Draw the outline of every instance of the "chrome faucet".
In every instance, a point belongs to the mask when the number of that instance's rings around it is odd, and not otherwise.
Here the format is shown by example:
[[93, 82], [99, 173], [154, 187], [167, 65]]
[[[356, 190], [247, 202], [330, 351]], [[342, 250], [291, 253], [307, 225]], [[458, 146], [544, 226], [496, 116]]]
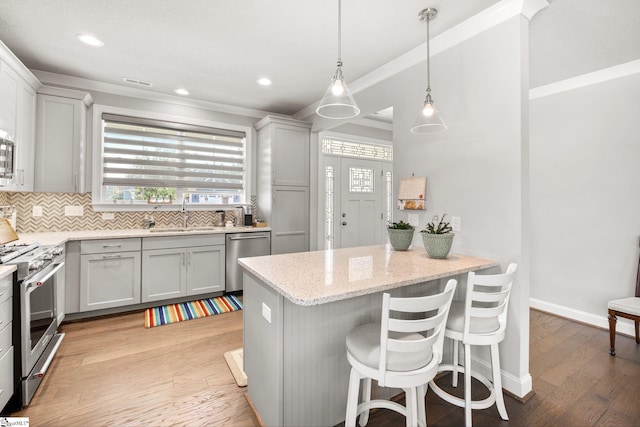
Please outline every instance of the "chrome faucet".
[[183, 196], [181, 211], [182, 212], [183, 228], [186, 228], [187, 226], [188, 219], [189, 215], [187, 212], [187, 198]]

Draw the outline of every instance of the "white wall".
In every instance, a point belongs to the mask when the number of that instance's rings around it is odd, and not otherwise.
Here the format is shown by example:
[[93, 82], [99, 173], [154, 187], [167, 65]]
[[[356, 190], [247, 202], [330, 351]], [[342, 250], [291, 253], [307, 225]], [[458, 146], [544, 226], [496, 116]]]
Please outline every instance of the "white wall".
[[[640, 105], [637, 99], [640, 92], [640, 70], [634, 74], [555, 93], [531, 100], [531, 164], [532, 256], [531, 296], [532, 306], [606, 327], [607, 300], [634, 296], [640, 232], [640, 140]], [[619, 328], [631, 334], [631, 324]]]

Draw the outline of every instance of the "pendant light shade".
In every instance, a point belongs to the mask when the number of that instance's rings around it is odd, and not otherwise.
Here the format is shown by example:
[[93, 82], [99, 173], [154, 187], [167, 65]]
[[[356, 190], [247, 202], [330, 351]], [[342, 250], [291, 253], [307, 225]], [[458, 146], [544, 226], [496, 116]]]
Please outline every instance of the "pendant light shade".
[[413, 127], [411, 128], [411, 132], [415, 134], [424, 134], [441, 132], [448, 129], [440, 113], [435, 106], [431, 95], [430, 78], [430, 59], [429, 22], [437, 16], [437, 10], [433, 8], [428, 8], [423, 10], [419, 14], [419, 20], [427, 22], [427, 84], [426, 95], [424, 103]]
[[344, 79], [342, 72], [341, 47], [341, 0], [338, 0], [338, 53], [337, 68], [335, 74], [331, 80], [331, 84], [325, 93], [316, 110], [317, 114], [323, 117], [333, 119], [346, 119], [356, 117], [360, 111]]

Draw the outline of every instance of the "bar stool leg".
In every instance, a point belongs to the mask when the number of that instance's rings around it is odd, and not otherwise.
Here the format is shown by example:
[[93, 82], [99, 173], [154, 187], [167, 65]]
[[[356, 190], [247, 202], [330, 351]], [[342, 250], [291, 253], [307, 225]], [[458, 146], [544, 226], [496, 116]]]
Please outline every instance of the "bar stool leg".
[[361, 378], [357, 371], [353, 367], [351, 370], [350, 377], [347, 401], [347, 404], [345, 420], [345, 427], [355, 427], [355, 421], [357, 416], [358, 396]]
[[610, 309], [609, 310], [608, 320], [609, 324], [610, 344], [610, 355], [615, 356], [616, 354], [615, 350], [615, 346], [616, 328], [617, 318], [614, 311]]
[[458, 340], [453, 339], [453, 359], [452, 380], [452, 387], [457, 387], [458, 381], [458, 369], [459, 363], [458, 344]]
[[405, 388], [406, 412], [407, 412], [406, 419], [406, 426], [409, 427], [417, 426], [418, 413], [417, 408], [417, 387], [411, 387], [406, 389]]
[[[363, 403], [370, 401], [371, 395], [371, 378], [365, 378], [362, 391], [362, 399]], [[361, 413], [359, 420], [359, 425], [362, 427], [366, 426], [368, 422], [370, 409], [367, 409]]]
[[472, 412], [471, 389], [471, 354], [470, 345], [464, 343], [464, 378], [465, 414], [465, 427], [472, 427]]
[[426, 426], [426, 407], [425, 401], [426, 395], [428, 388], [428, 384], [425, 384], [418, 387], [418, 396], [417, 400], [418, 406], [418, 422], [425, 426]]
[[498, 411], [500, 415], [503, 420], [509, 420], [505, 405], [503, 397], [503, 393], [501, 381], [501, 376], [499, 354], [499, 345], [496, 343], [491, 345], [492, 372], [493, 376], [493, 381], [494, 391], [496, 399], [496, 404]]

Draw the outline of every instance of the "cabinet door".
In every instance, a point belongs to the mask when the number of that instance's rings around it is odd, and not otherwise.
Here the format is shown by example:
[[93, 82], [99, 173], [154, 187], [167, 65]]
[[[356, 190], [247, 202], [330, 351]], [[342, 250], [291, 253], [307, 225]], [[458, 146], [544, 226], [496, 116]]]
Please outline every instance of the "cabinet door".
[[156, 249], [142, 251], [142, 302], [148, 302], [180, 297], [186, 296], [186, 259], [187, 257], [185, 249]]
[[16, 146], [16, 166], [15, 187], [17, 191], [34, 191], [35, 136], [36, 104], [36, 92], [29, 86], [25, 82], [18, 90], [18, 108]]
[[273, 185], [302, 186], [309, 186], [309, 129], [300, 127], [275, 124], [273, 131], [272, 153], [273, 161]]
[[273, 192], [273, 210], [274, 214], [271, 217], [271, 252], [273, 255], [286, 253], [309, 251], [309, 192], [307, 188], [303, 187], [274, 187]]
[[190, 248], [187, 251], [187, 295], [193, 295], [216, 292], [221, 292], [225, 290], [225, 245], [209, 246]]
[[11, 135], [16, 136], [17, 101], [19, 82], [19, 76], [4, 62], [0, 60], [0, 130], [6, 131]]
[[49, 95], [38, 94], [37, 99], [37, 120], [35, 170], [35, 192], [81, 192], [83, 189], [81, 184], [84, 180], [82, 176], [81, 159], [83, 155], [84, 130], [86, 113], [84, 103], [80, 100]]
[[66, 311], [66, 262], [65, 265], [60, 269], [58, 274], [55, 276], [56, 280], [55, 285], [56, 294], [55, 298], [56, 304], [56, 317], [59, 326], [64, 319]]
[[86, 311], [130, 305], [140, 303], [140, 273], [141, 257], [140, 252], [123, 252], [120, 253], [81, 255], [80, 311]]

